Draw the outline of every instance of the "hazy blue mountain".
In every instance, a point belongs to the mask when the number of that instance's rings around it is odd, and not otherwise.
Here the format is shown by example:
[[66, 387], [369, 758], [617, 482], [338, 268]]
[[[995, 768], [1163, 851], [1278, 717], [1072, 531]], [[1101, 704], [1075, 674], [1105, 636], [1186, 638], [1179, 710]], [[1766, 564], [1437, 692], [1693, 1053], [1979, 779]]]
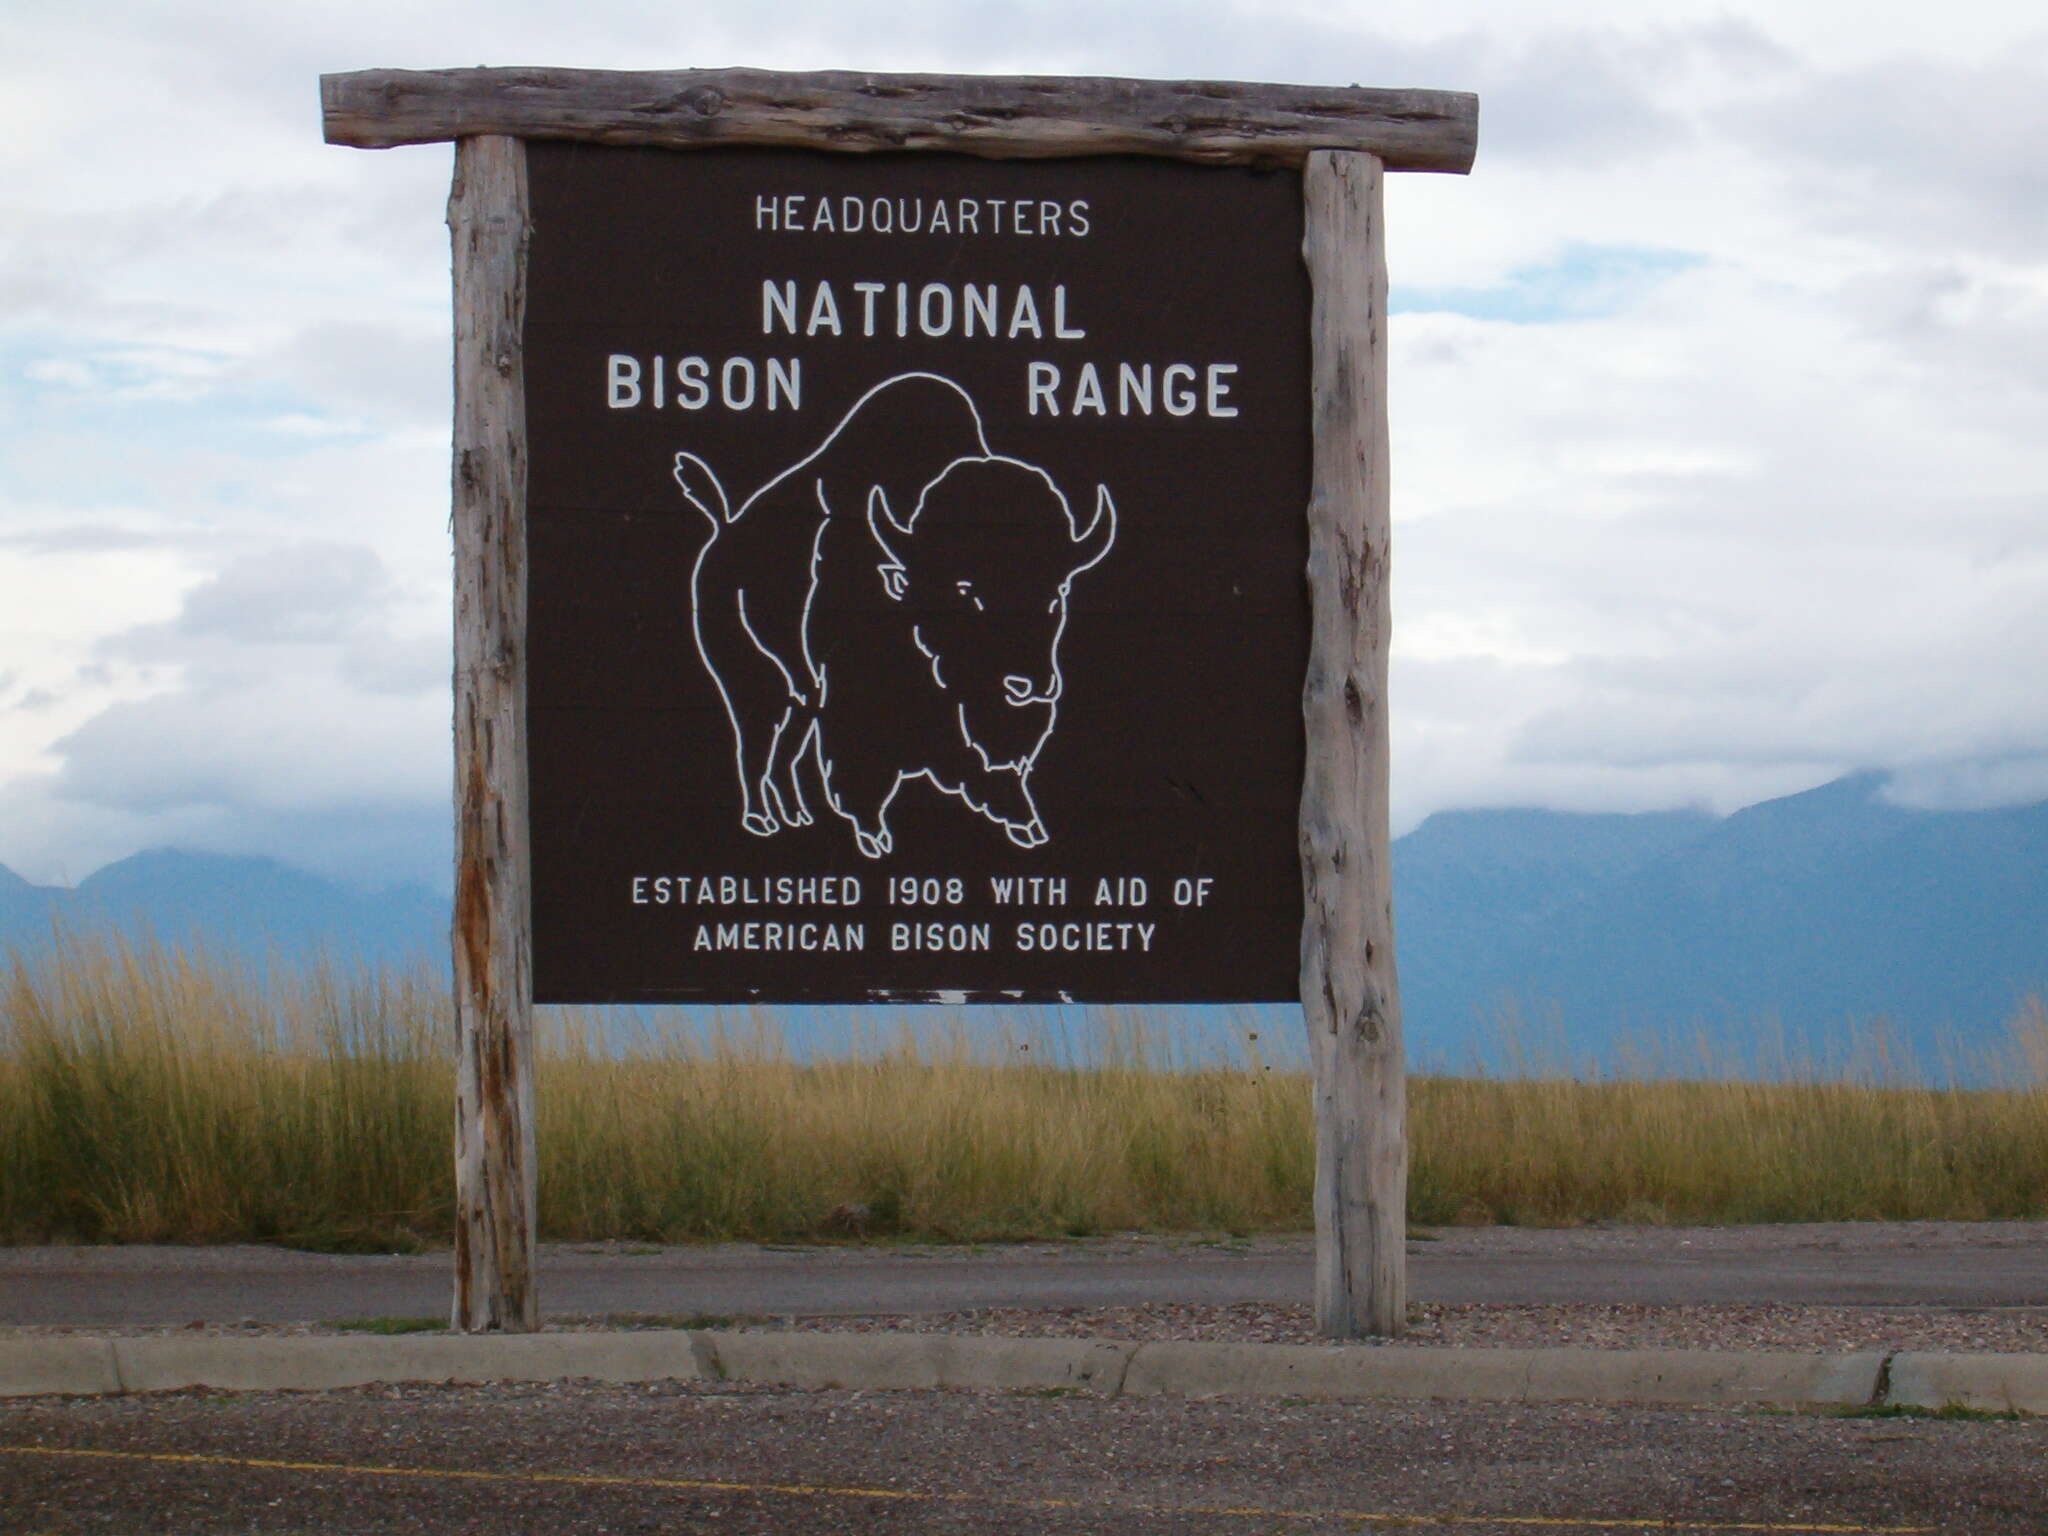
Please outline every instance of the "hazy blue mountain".
[[1404, 999], [1415, 1049], [1421, 1059], [1487, 1058], [1503, 1006], [1510, 1002], [1541, 1038], [1555, 1025], [1570, 1059], [1611, 1060], [1617, 1038], [1705, 1037], [1721, 1055], [1769, 1047], [1769, 1025], [1778, 1024], [1795, 1044], [1845, 1037], [1849, 1023], [1884, 1018], [1927, 1060], [1937, 1059], [1943, 1041], [1996, 1042], [2027, 992], [2048, 990], [2048, 803], [1982, 812], [1924, 812], [1886, 802], [1879, 775], [1860, 774], [1720, 818], [1622, 817], [1644, 825], [1633, 835], [1597, 824], [1618, 818], [1556, 817], [1530, 821], [1531, 812], [1450, 813], [1485, 820], [1446, 839], [1429, 822], [1396, 844], [1396, 900]]
[[0, 868], [0, 943], [33, 949], [49, 941], [54, 924], [79, 933], [106, 928], [151, 932], [168, 943], [196, 939], [215, 949], [253, 955], [274, 951], [291, 957], [321, 949], [338, 958], [393, 959], [445, 950], [447, 903], [423, 887], [408, 886], [364, 894], [269, 859], [152, 849], [106, 866], [73, 888], [37, 887]]
[[[1702, 1039], [1719, 1062], [1767, 1065], [1777, 1026], [1797, 1046], [1843, 1036], [1851, 1023], [1884, 1017], [1928, 1061], [1938, 1063], [1940, 1039], [1996, 1044], [2025, 994], [2048, 991], [2048, 803], [1982, 812], [1922, 812], [1885, 801], [1880, 776], [1861, 774], [1720, 818], [1697, 812], [1582, 814], [1523, 809], [1450, 811], [1434, 815], [1394, 845], [1399, 958], [1412, 1057], [1426, 1067], [1505, 1063], [1499, 1019], [1511, 1007], [1540, 1055], [1562, 1053], [1562, 1064], [1616, 1065], [1623, 1040]], [[109, 865], [72, 890], [36, 887], [0, 867], [0, 945], [46, 942], [54, 918], [71, 927], [144, 924], [168, 941], [196, 935], [218, 949], [375, 959], [446, 954], [447, 899], [417, 886], [368, 895], [269, 860], [156, 850]], [[1292, 1022], [1259, 1009], [1258, 1026], [1284, 1049]], [[1190, 1035], [1235, 1028], [1197, 1009], [1184, 1017]], [[792, 1028], [820, 1012], [793, 1010]]]
[[0, 935], [5, 935], [19, 927], [35, 925], [47, 926], [47, 914], [54, 894], [32, 884], [5, 866], [0, 866]]

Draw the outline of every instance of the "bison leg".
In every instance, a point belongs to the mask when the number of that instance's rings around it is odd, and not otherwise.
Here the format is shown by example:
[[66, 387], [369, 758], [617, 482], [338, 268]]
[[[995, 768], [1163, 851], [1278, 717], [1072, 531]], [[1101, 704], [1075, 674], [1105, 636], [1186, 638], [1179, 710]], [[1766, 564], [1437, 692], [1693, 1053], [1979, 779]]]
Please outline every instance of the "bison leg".
[[745, 621], [743, 590], [731, 600], [696, 604], [695, 623], [699, 649], [725, 703], [734, 734], [736, 764], [742, 799], [742, 824], [746, 831], [763, 837], [777, 832], [786, 820], [773, 779], [780, 744], [801, 701], [781, 663], [756, 643]]
[[1015, 845], [1032, 849], [1050, 840], [1024, 775], [1009, 769], [989, 770], [964, 752], [938, 768], [925, 771], [934, 784], [944, 792], [962, 798], [971, 809], [999, 825]]
[[742, 822], [746, 830], [757, 835], [772, 835], [788, 822], [773, 775], [777, 745], [786, 727], [788, 712], [786, 706], [782, 717], [770, 724], [760, 715], [739, 746], [739, 764], [743, 798]]
[[[816, 716], [797, 709], [777, 740], [770, 776], [764, 780], [764, 789], [773, 799], [776, 812], [787, 826], [808, 826], [813, 820], [802, 782], [805, 760], [815, 756], [814, 746], [817, 732]], [[778, 768], [786, 783], [778, 785], [773, 774]]]
[[987, 798], [982, 813], [1000, 824], [1009, 840], [1018, 846], [1028, 848], [1040, 846], [1049, 840], [1049, 835], [1029, 790], [1025, 777], [1013, 770], [985, 774], [980, 784]]
[[828, 802], [835, 812], [853, 824], [857, 848], [867, 858], [879, 858], [893, 850], [893, 837], [885, 823], [888, 807], [902, 778], [897, 769], [879, 762], [856, 759], [840, 761], [828, 756], [821, 736], [818, 747], [818, 760]]

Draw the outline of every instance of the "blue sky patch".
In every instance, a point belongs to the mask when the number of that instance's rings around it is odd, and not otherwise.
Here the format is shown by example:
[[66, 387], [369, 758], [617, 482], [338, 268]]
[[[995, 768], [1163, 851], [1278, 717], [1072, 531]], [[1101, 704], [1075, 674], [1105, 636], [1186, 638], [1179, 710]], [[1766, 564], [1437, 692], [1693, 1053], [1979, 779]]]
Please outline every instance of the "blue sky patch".
[[[161, 466], [197, 455], [257, 465], [291, 459], [338, 441], [362, 441], [370, 431], [295, 392], [264, 388], [221, 359], [166, 348], [66, 347], [54, 339], [0, 339], [0, 452], [10, 460], [9, 492], [16, 497], [71, 503], [122, 500], [147, 502], [158, 494]], [[33, 439], [46, 451], [32, 455], [13, 451]], [[76, 455], [47, 452], [53, 444], [77, 444]], [[87, 449], [105, 442], [119, 443], [116, 455]]]
[[1553, 260], [1516, 269], [1501, 283], [1480, 287], [1428, 287], [1392, 285], [1390, 313], [1453, 313], [1481, 319], [1533, 324], [1604, 317], [1621, 312], [1668, 278], [1703, 265], [1707, 258], [1694, 252], [1640, 247], [1575, 244], [1567, 247]]

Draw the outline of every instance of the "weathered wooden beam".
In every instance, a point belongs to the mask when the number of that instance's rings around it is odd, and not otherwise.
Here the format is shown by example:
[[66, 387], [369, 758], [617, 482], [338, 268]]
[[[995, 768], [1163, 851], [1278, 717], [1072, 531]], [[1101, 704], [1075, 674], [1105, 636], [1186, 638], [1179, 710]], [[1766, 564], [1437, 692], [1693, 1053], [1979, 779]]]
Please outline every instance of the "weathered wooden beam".
[[1317, 1326], [1326, 1337], [1395, 1336], [1405, 1329], [1405, 1067], [1393, 937], [1388, 786], [1389, 502], [1383, 167], [1365, 153], [1316, 152], [1304, 164], [1305, 257], [1311, 277], [1312, 490], [1309, 511], [1311, 643], [1303, 700], [1307, 754], [1299, 824], [1305, 899], [1301, 989], [1311, 1048], [1317, 1141], [1315, 1189]]
[[325, 135], [329, 143], [374, 149], [491, 134], [673, 148], [760, 145], [855, 153], [925, 149], [1008, 159], [1131, 153], [1216, 164], [1301, 165], [1309, 151], [1325, 147], [1372, 153], [1390, 170], [1468, 172], [1476, 151], [1477, 97], [1463, 92], [1095, 78], [867, 74], [839, 71], [788, 74], [752, 70], [604, 71], [540, 68], [477, 68], [432, 71], [368, 70], [321, 77]]
[[518, 138], [494, 136], [460, 140], [448, 213], [453, 248], [455, 348], [453, 490], [457, 869], [452, 940], [458, 1037], [456, 1139], [455, 1293], [451, 1321], [461, 1331], [533, 1331], [539, 1324], [533, 1269], [536, 1219], [529, 903], [529, 841], [525, 730], [526, 500], [527, 457], [522, 342], [530, 219], [525, 146]]

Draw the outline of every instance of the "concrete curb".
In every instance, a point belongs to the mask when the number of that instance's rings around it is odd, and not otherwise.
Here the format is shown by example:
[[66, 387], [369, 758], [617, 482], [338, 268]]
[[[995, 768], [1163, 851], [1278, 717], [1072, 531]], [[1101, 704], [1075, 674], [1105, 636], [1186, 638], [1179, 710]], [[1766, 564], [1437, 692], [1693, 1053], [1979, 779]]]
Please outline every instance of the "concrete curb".
[[715, 1379], [812, 1387], [911, 1388], [973, 1388], [991, 1390], [1072, 1390], [1117, 1395], [1137, 1344], [1081, 1339], [980, 1337], [905, 1333], [831, 1334], [719, 1332], [708, 1334]]
[[40, 1336], [0, 1339], [0, 1397], [161, 1391], [197, 1387], [233, 1390], [322, 1390], [382, 1383], [474, 1383], [582, 1378], [624, 1383], [675, 1379], [844, 1388], [1078, 1391], [1107, 1395], [1294, 1397], [1328, 1402], [1404, 1398], [1512, 1401], [1571, 1401], [1703, 1406], [1961, 1406], [1996, 1411], [2048, 1412], [2048, 1355], [1800, 1354], [1763, 1352], [1449, 1349], [980, 1337], [948, 1335], [646, 1330], [620, 1333], [400, 1337]]
[[114, 1357], [113, 1340], [106, 1338], [63, 1336], [0, 1341], [0, 1396], [59, 1394], [96, 1394], [117, 1393], [124, 1390]]
[[1885, 1357], [1877, 1352], [1833, 1356], [1761, 1352], [1372, 1348], [1174, 1342], [1140, 1345], [1123, 1385], [1128, 1394], [1292, 1396], [1326, 1400], [1417, 1398], [1510, 1401], [1609, 1401], [1667, 1404], [1863, 1405], [1874, 1401]]
[[[223, 1337], [185, 1336], [120, 1337], [109, 1340], [121, 1391], [144, 1392], [204, 1386], [230, 1390], [325, 1390], [384, 1382], [471, 1383], [591, 1378], [619, 1383], [702, 1376], [690, 1332], [460, 1336]], [[0, 1392], [11, 1375], [0, 1362]]]
[[1936, 1409], [1953, 1405], [1982, 1411], [2048, 1414], [2048, 1354], [1999, 1354], [1961, 1355], [1903, 1352], [1891, 1357], [1887, 1401], [1900, 1405]]

